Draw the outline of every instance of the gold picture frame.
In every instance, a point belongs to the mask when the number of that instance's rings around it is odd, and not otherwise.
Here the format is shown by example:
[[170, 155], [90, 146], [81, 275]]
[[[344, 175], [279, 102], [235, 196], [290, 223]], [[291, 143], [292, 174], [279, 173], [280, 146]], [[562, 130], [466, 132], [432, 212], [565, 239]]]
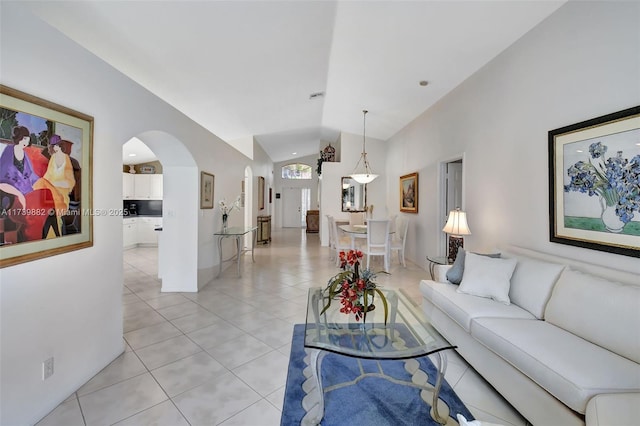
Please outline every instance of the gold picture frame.
[[265, 207], [265, 181], [264, 177], [260, 176], [258, 176], [258, 209], [262, 211]]
[[214, 175], [206, 172], [201, 172], [200, 187], [200, 209], [213, 209], [214, 205], [214, 185], [215, 179]]
[[400, 211], [410, 213], [418, 213], [418, 173], [417, 172], [409, 174], [400, 177]]
[[92, 201], [92, 179], [93, 117], [0, 84], [0, 198], [2, 202], [0, 213], [0, 268], [6, 267], [93, 246], [93, 216], [123, 216], [122, 205], [112, 209], [93, 210]]

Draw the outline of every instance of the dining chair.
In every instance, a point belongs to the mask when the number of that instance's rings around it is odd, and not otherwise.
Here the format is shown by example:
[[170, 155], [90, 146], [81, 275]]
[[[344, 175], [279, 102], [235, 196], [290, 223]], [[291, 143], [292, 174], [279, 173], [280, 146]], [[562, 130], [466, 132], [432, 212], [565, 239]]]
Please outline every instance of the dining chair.
[[340, 258], [339, 253], [342, 251], [348, 251], [352, 249], [351, 239], [343, 234], [338, 228], [335, 218], [331, 217], [330, 221], [330, 225], [333, 231], [334, 241], [334, 245], [333, 249], [335, 253], [336, 266], [340, 266]]
[[330, 260], [333, 260], [333, 256], [335, 251], [335, 239], [333, 227], [332, 222], [334, 217], [330, 215], [326, 215], [328, 228], [328, 235], [329, 237], [328, 246], [330, 249]]
[[357, 213], [350, 213], [349, 216], [349, 224], [352, 225], [364, 225], [365, 221], [365, 215], [362, 211]]
[[389, 219], [370, 219], [367, 223], [367, 245], [363, 249], [363, 253], [367, 255], [367, 267], [370, 268], [370, 260], [371, 256], [384, 256], [384, 271], [389, 272], [390, 245], [389, 232], [390, 223]]
[[390, 231], [389, 229], [390, 234], [395, 234], [397, 225], [398, 217], [397, 213], [396, 215], [389, 216], [390, 224]]
[[407, 233], [409, 226], [409, 220], [398, 219], [396, 226], [396, 231], [391, 239], [390, 248], [391, 252], [396, 251], [398, 252], [398, 259], [401, 264], [406, 268], [405, 257], [405, 250]]

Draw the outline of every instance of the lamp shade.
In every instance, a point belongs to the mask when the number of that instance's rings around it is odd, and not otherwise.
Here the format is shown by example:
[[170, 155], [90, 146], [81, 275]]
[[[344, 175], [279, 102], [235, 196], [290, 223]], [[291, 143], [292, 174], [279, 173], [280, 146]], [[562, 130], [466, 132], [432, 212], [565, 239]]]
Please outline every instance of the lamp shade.
[[362, 173], [358, 174], [352, 174], [349, 176], [358, 182], [358, 183], [365, 184], [369, 183], [379, 176], [378, 175], [369, 173]]
[[[361, 184], [366, 184], [371, 182], [379, 176], [372, 173], [369, 163], [367, 159], [366, 146], [366, 115], [368, 112], [367, 110], [363, 110], [363, 147], [361, 156], [357, 163], [353, 173], [349, 176], [357, 182]], [[362, 167], [358, 167], [362, 164]]]
[[466, 217], [466, 213], [459, 209], [451, 210], [449, 214], [448, 219], [443, 230], [443, 232], [453, 235], [470, 235], [471, 232], [468, 226]]

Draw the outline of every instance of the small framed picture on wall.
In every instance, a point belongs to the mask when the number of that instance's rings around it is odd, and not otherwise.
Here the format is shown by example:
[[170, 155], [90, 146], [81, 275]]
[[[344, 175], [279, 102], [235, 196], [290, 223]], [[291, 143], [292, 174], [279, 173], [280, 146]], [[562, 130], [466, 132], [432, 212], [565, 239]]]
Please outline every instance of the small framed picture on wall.
[[214, 205], [214, 175], [205, 172], [201, 172], [200, 193], [200, 209], [213, 209]]
[[400, 212], [418, 213], [418, 173], [417, 172], [409, 174], [400, 177]]

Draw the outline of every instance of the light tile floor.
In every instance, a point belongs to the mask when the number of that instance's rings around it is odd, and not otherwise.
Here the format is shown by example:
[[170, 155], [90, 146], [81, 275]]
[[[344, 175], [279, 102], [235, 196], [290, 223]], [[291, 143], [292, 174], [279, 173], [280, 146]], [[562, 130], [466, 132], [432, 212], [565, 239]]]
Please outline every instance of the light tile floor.
[[[39, 422], [37, 426], [112, 425], [223, 425], [264, 426], [279, 425], [285, 385], [293, 324], [305, 322], [307, 288], [322, 285], [338, 271], [334, 262], [330, 261], [328, 248], [320, 246], [318, 234], [307, 234], [297, 229], [273, 230], [271, 245], [256, 247], [254, 263], [245, 255], [242, 278], [237, 278], [235, 265], [229, 265], [220, 276], [198, 293], [161, 293], [157, 272], [157, 248], [137, 248], [124, 251], [123, 322], [126, 351]], [[446, 378], [477, 419], [507, 425], [527, 425], [526, 421], [457, 354], [450, 350]], [[405, 269], [394, 259], [390, 275], [379, 274], [377, 282], [389, 288], [402, 288], [420, 304], [419, 281], [428, 277], [428, 271], [408, 261]]]

